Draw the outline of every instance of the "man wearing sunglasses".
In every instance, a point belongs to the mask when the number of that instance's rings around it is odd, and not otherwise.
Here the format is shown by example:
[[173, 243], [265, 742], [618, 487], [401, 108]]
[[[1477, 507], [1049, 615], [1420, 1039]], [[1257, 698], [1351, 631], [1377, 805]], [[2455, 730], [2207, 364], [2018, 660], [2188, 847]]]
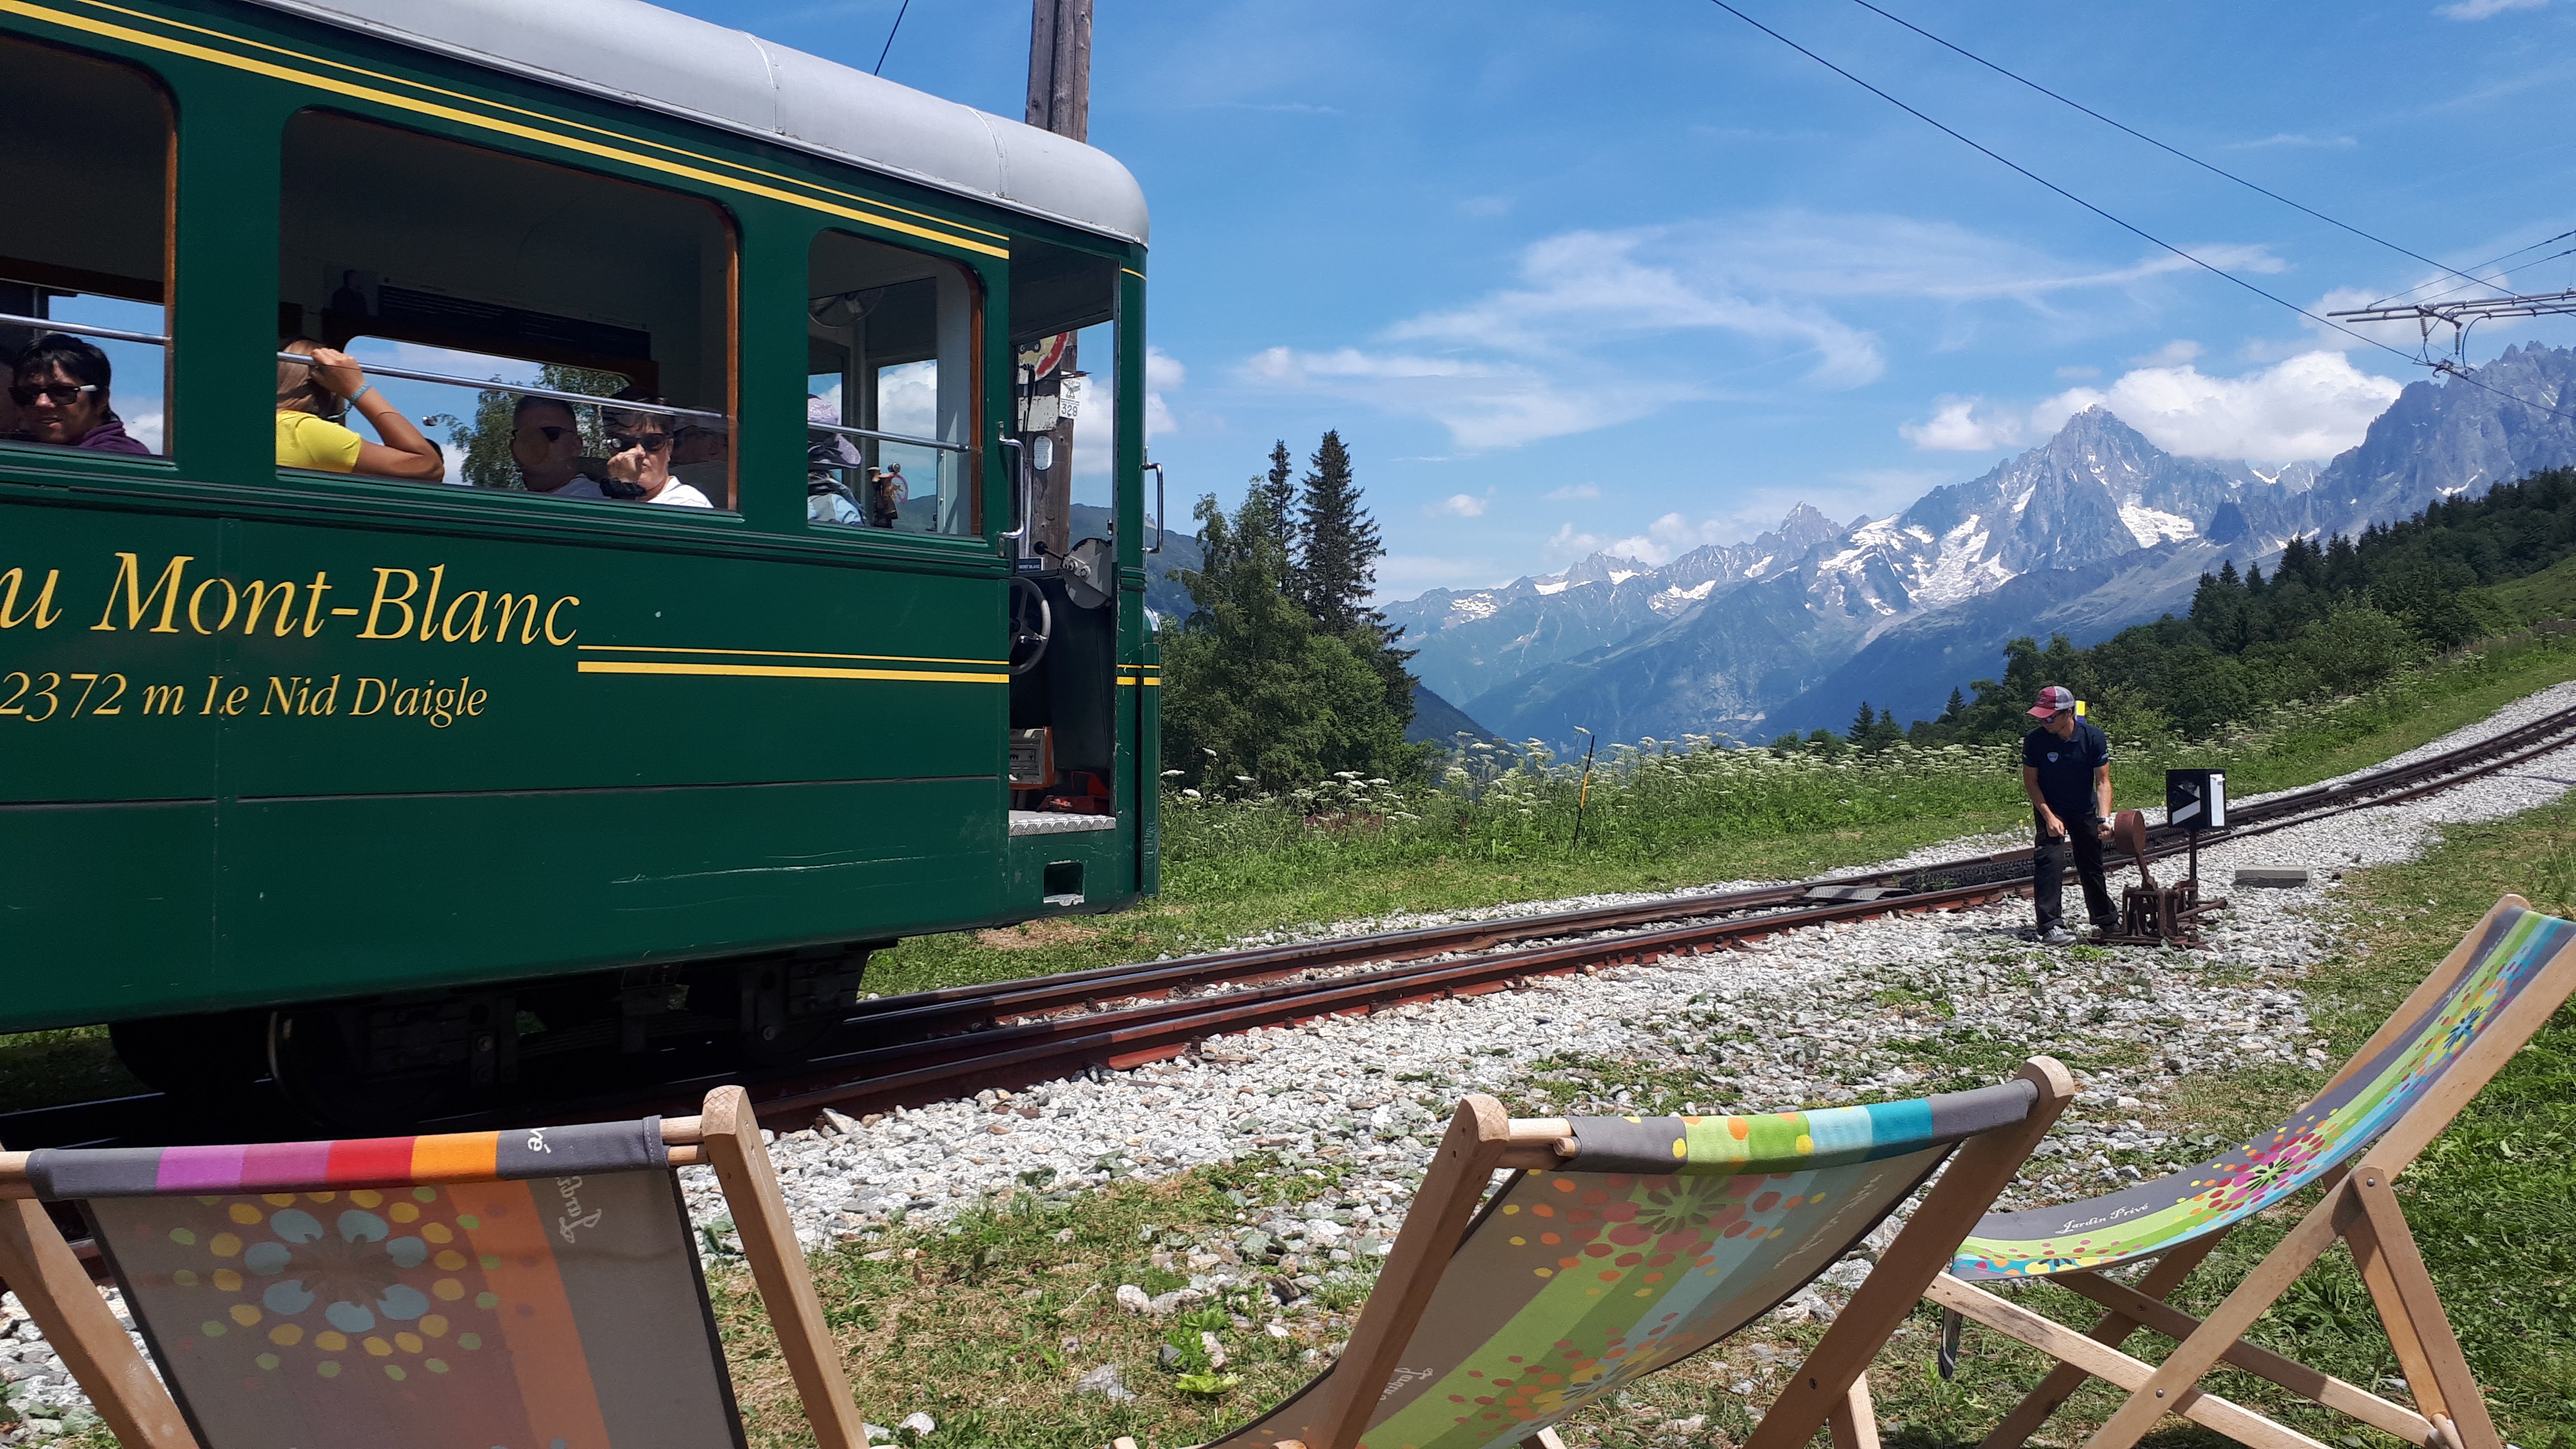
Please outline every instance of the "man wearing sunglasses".
[[582, 437], [571, 406], [551, 399], [521, 396], [513, 409], [511, 453], [526, 491], [555, 497], [599, 499], [606, 497], [599, 483], [582, 473]]
[[[602, 417], [608, 436], [607, 480], [600, 485], [607, 496], [648, 503], [711, 509], [712, 502], [700, 489], [671, 477], [675, 432], [674, 420], [665, 415], [604, 408]], [[617, 395], [620, 400], [662, 405], [662, 399], [628, 390]]]
[[94, 344], [65, 334], [48, 333], [16, 357], [7, 394], [16, 411], [17, 425], [11, 439], [108, 453], [146, 455], [152, 450], [128, 434], [110, 405], [111, 366], [105, 353]]

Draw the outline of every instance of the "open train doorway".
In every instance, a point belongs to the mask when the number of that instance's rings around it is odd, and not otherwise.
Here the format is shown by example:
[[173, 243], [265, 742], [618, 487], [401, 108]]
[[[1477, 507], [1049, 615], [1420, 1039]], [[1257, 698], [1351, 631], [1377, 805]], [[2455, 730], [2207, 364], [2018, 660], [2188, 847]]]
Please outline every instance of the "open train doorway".
[[[1118, 384], [1121, 375], [1120, 268], [1113, 259], [1062, 248], [1039, 247], [1014, 255], [1010, 301], [1011, 389], [1008, 430], [1020, 465], [1011, 596], [1011, 836], [1076, 836], [1115, 830], [1120, 809], [1120, 548], [1121, 480], [1136, 474], [1128, 453], [1142, 441], [1124, 436]], [[1086, 903], [1085, 873], [1080, 859], [1031, 860], [1044, 905], [1064, 910]]]

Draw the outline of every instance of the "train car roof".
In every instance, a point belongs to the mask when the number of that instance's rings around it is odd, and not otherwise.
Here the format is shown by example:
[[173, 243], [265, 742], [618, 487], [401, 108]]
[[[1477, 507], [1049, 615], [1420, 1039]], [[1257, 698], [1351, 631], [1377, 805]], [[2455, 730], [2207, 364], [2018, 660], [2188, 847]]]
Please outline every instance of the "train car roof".
[[1123, 164], [1096, 148], [724, 27], [635, 0], [253, 0], [271, 8], [769, 141], [1139, 244], [1148, 241], [1148, 213], [1141, 189]]

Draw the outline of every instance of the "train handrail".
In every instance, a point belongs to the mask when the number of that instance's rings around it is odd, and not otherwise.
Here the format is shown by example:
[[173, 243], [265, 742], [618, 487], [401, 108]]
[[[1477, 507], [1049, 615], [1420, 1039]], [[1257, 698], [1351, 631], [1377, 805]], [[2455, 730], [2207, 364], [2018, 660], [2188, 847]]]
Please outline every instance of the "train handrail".
[[[367, 375], [458, 386], [555, 401], [574, 406], [599, 406], [651, 415], [710, 421], [729, 432], [730, 416], [722, 413], [569, 392], [534, 385], [475, 379], [360, 361], [361, 370]], [[160, 346], [170, 346], [169, 336], [0, 312], [0, 323], [74, 335]], [[312, 364], [308, 354], [281, 351], [274, 355], [278, 361]], [[936, 447], [959, 447], [927, 440], [896, 437], [897, 441], [921, 443]]]
[[970, 451], [970, 444], [854, 427], [809, 421], [805, 425], [809, 431], [925, 447], [962, 454]]

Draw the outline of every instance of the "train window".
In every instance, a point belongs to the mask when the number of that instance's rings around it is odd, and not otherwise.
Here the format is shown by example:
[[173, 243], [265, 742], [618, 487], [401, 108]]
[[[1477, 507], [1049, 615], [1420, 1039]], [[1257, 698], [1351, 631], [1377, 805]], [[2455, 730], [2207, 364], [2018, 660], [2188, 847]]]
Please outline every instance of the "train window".
[[1084, 540], [1111, 538], [1115, 516], [1118, 266], [1113, 260], [1038, 243], [1014, 252], [1012, 278], [1014, 431], [1025, 440], [1034, 513], [1030, 550], [1041, 557], [1063, 558]]
[[48, 176], [40, 196], [23, 193], [0, 212], [0, 392], [0, 441], [102, 453], [147, 454], [166, 452], [166, 203], [171, 117], [158, 85], [138, 70], [10, 38], [0, 38], [0, 96], [7, 96], [10, 123], [26, 140], [18, 169], [24, 182]]
[[279, 464], [574, 499], [731, 508], [732, 231], [721, 209], [695, 198], [311, 110], [290, 121], [284, 147], [278, 426]]
[[954, 264], [840, 232], [824, 232], [810, 248], [808, 299], [808, 519], [822, 525], [955, 535], [975, 534], [981, 527], [975, 496], [973, 374], [976, 293], [966, 272]]

